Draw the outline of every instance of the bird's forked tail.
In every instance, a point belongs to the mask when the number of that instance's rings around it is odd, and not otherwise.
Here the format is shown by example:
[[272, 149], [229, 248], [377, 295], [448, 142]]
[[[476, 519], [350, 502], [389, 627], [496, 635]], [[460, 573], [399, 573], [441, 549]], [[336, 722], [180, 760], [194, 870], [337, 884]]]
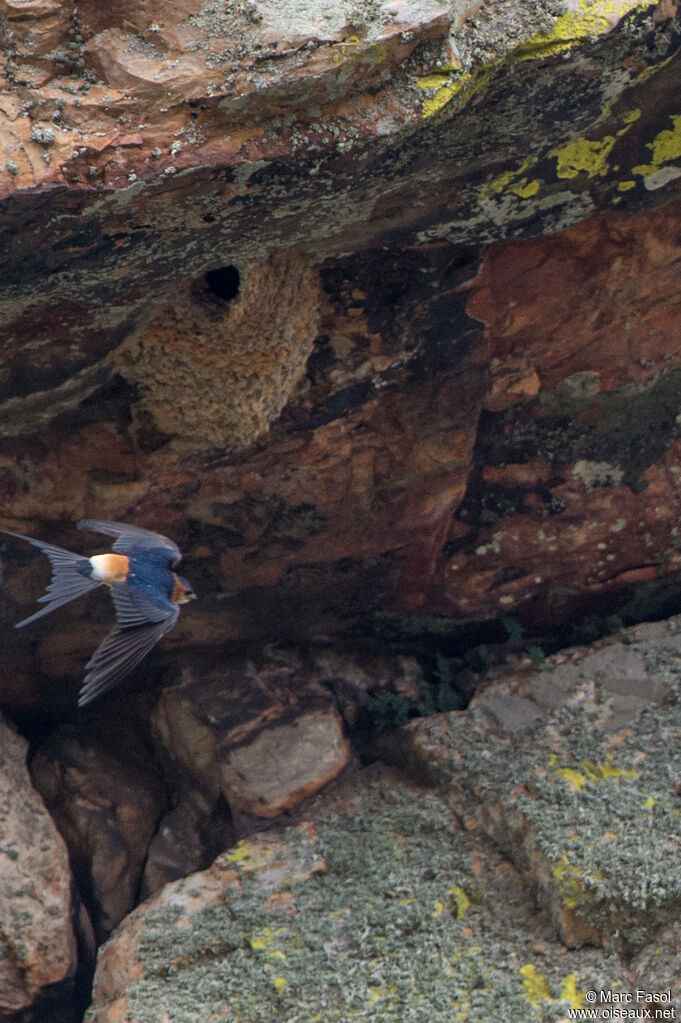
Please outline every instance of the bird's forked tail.
[[46, 603], [44, 607], [26, 619], [16, 624], [15, 628], [21, 628], [67, 603], [89, 592], [101, 584], [101, 580], [90, 578], [91, 566], [89, 559], [61, 548], [24, 535], [0, 529], [1, 533], [25, 540], [48, 556], [52, 567], [52, 577], [45, 594], [38, 599], [38, 603]]

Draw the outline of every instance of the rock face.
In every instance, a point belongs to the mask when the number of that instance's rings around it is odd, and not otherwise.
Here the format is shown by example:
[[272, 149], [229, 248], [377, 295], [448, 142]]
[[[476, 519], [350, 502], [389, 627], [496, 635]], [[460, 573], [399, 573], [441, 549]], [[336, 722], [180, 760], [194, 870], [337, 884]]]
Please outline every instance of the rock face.
[[601, 643], [592, 651], [581, 649], [554, 657], [541, 672], [508, 677], [484, 691], [464, 714], [431, 717], [412, 723], [386, 741], [385, 756], [447, 787], [451, 804], [472, 829], [480, 828], [506, 852], [552, 920], [558, 934], [569, 948], [589, 944], [626, 949], [643, 947], [667, 919], [676, 919], [681, 905], [681, 891], [671, 864], [678, 842], [674, 822], [678, 814], [675, 753], [669, 751], [669, 738], [678, 728], [679, 696], [677, 678], [681, 644], [679, 618], [639, 627]]
[[124, 743], [105, 731], [64, 726], [54, 731], [32, 759], [31, 772], [33, 783], [42, 795], [70, 850], [73, 870], [81, 891], [87, 896], [97, 936], [101, 939], [134, 907], [150, 843], [166, 805], [166, 796], [161, 779], [132, 729], [126, 730]]
[[354, 774], [304, 806], [305, 822], [244, 839], [217, 858], [208, 870], [170, 884], [128, 917], [100, 952], [88, 1023], [185, 1018], [286, 1021], [303, 1012], [306, 1018], [344, 1021], [358, 1014], [395, 1022], [424, 1016], [448, 1023], [454, 1010], [471, 1019], [562, 1021], [592, 1004], [591, 992], [618, 992], [642, 1008], [655, 1004], [672, 1011], [679, 978], [677, 946], [681, 892], [676, 869], [678, 805], [681, 619], [676, 618], [549, 659], [543, 669], [499, 678], [464, 711], [417, 720], [386, 737], [381, 750], [405, 775], [377, 765]]
[[[83, 515], [132, 520], [162, 529], [181, 542], [202, 600], [165, 647], [343, 636], [349, 631], [444, 629], [509, 613], [543, 630], [609, 604], [633, 621], [631, 584], [645, 582], [662, 602], [678, 569], [674, 537], [679, 365], [675, 265], [679, 256], [678, 11], [677, 3], [450, 2], [274, 5], [261, 0], [220, 10], [188, 2], [105, 13], [93, 4], [2, 4], [7, 41], [2, 146], [3, 229], [11, 240], [0, 275], [0, 494], [6, 524], [73, 545], [72, 522]], [[48, 678], [77, 675], [86, 650], [79, 622], [68, 639], [37, 628], [36, 667]], [[31, 601], [30, 577], [9, 575], [11, 603]], [[14, 675], [16, 701], [35, 702], [25, 677]]]
[[189, 777], [194, 777], [211, 799], [224, 798], [232, 812], [270, 818], [294, 807], [334, 777], [348, 764], [349, 748], [331, 693], [313, 678], [305, 677], [302, 664], [290, 658], [288, 663], [271, 663], [258, 669], [254, 664], [235, 662], [217, 678], [209, 675], [165, 689], [153, 722], [163, 747]]
[[21, 1013], [32, 1008], [39, 1012], [46, 1005], [49, 1019], [64, 1023], [71, 1018], [73, 977], [76, 971], [76, 942], [72, 925], [71, 878], [66, 847], [33, 787], [26, 766], [26, 744], [5, 721], [0, 721], [0, 771], [3, 797], [0, 815], [0, 919], [2, 926], [2, 941], [0, 945], [0, 1021], [18, 1019]]
[[[560, 1020], [586, 990], [629, 984], [674, 987], [679, 895], [667, 865], [677, 859], [669, 747], [678, 730], [672, 626], [597, 649], [591, 662], [551, 661], [551, 672], [531, 674], [526, 648], [537, 665], [581, 620], [614, 628], [678, 611], [681, 378], [678, 266], [681, 255], [681, 12], [676, 0], [271, 0], [117, 3], [0, 0], [0, 526], [90, 554], [99, 548], [74, 527], [80, 517], [131, 521], [173, 536], [199, 599], [127, 683], [76, 718], [73, 705], [85, 664], [113, 616], [105, 593], [15, 633], [48, 576], [44, 559], [18, 541], [2, 537], [2, 702], [30, 737], [32, 775], [69, 845], [74, 882], [100, 940], [119, 925], [101, 958], [91, 1020], [195, 1018], [188, 975], [201, 982], [201, 1019], [379, 1016], [403, 1021], [413, 1001], [436, 1020], [459, 1015]], [[12, 951], [0, 976], [0, 1021], [37, 1023], [46, 986], [62, 997], [75, 968], [64, 848], [35, 834], [43, 806], [26, 794], [30, 884], [47, 875], [49, 944], [28, 926], [29, 942], [15, 928], [28, 889], [13, 858], [0, 924]], [[502, 634], [525, 673], [495, 684], [464, 712], [487, 649]], [[431, 786], [359, 769], [377, 757], [376, 730], [401, 725], [381, 753]], [[512, 907], [519, 929], [509, 939], [499, 906]], [[298, 813], [309, 823], [294, 833], [281, 830]]]

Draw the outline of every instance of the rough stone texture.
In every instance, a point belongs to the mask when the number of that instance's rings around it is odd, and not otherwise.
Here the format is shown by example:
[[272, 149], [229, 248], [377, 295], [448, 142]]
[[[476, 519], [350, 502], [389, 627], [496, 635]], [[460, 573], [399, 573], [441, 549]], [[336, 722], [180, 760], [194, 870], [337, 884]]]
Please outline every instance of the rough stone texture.
[[627, 953], [652, 941], [667, 920], [677, 921], [681, 908], [681, 887], [674, 865], [679, 845], [678, 752], [681, 701], [678, 680], [681, 651], [681, 618], [640, 626], [599, 644], [554, 656], [540, 672], [528, 672], [490, 685], [465, 712], [422, 719], [408, 725], [385, 741], [385, 756], [443, 787], [454, 812], [471, 828], [483, 830], [507, 854], [550, 915], [561, 938], [570, 948], [593, 943]]
[[[492, 247], [472, 288], [467, 312], [486, 321], [493, 341], [491, 383], [478, 429], [475, 478], [459, 515], [473, 531], [453, 557], [441, 559], [438, 580], [443, 607], [493, 611], [503, 607], [538, 624], [557, 616], [576, 594], [623, 593], [632, 582], [653, 582], [677, 571], [678, 471], [678, 301], [664, 298], [677, 293], [675, 268], [679, 259], [677, 222], [660, 212], [647, 216], [596, 218], [552, 238]], [[522, 550], [522, 566], [512, 556]]]
[[161, 778], [138, 736], [119, 719], [117, 730], [112, 734], [110, 719], [106, 727], [63, 726], [51, 733], [31, 761], [31, 775], [69, 848], [75, 877], [91, 911], [96, 934], [101, 941], [135, 905], [149, 845], [168, 802]]
[[236, 831], [228, 807], [207, 797], [201, 791], [185, 782], [173, 796], [173, 805], [161, 818], [147, 850], [143, 873], [138, 890], [138, 901], [142, 901], [162, 888], [167, 882], [176, 880], [205, 867], [213, 860], [216, 854], [234, 844], [236, 837]]
[[76, 946], [71, 917], [71, 877], [66, 847], [31, 783], [26, 764], [26, 743], [3, 719], [0, 723], [0, 789], [3, 795], [0, 816], [0, 1021], [10, 1023], [31, 1007], [38, 1008], [49, 998], [49, 1010], [55, 1023], [62, 1023], [70, 1018], [73, 994], [72, 979], [76, 969]]
[[369, 769], [306, 808], [307, 823], [246, 839], [219, 857], [209, 870], [168, 886], [128, 918], [101, 950], [87, 1023], [156, 1023], [178, 1017], [188, 1020], [283, 1021], [298, 1018], [343, 1023], [356, 1017], [403, 1023], [427, 1017], [439, 1023], [451, 1023], [454, 1013], [467, 1020], [558, 1021], [585, 1003], [585, 990], [629, 985], [626, 969], [611, 955], [597, 949], [568, 950], [553, 939], [544, 916], [535, 912], [516, 870], [479, 835], [465, 830], [440, 800], [384, 770]]
[[88, 907], [97, 937], [101, 942], [140, 899], [147, 898], [167, 883], [209, 866], [217, 854], [248, 833], [293, 810], [339, 774], [352, 760], [345, 726], [360, 728], [366, 716], [393, 721], [395, 706], [421, 705], [431, 688], [414, 658], [351, 654], [329, 649], [309, 657], [273, 649], [252, 660], [234, 660], [220, 668], [200, 663], [186, 670], [182, 682], [166, 687], [160, 697], [150, 690], [118, 707], [114, 720], [105, 702], [93, 706], [76, 722], [54, 727], [36, 747], [30, 766], [33, 783], [44, 799], [67, 844], [77, 886]]
[[348, 764], [350, 752], [342, 721], [330, 694], [299, 658], [291, 656], [260, 663], [234, 661], [219, 672], [205, 673], [164, 689], [154, 719], [155, 732], [165, 753], [213, 800], [222, 797], [234, 813], [270, 818], [295, 807], [333, 778]]
[[[105, 743], [47, 737], [35, 765], [84, 867], [78, 882], [102, 900], [100, 935], [139, 894], [207, 865], [219, 849], [308, 796], [351, 759], [342, 718], [361, 752], [371, 757], [371, 713], [384, 724], [453, 704], [447, 657], [496, 627], [536, 645], [584, 614], [618, 625], [677, 609], [681, 364], [677, 268], [681, 257], [680, 14], [675, 0], [394, 0], [98, 3], [0, 0], [0, 224], [0, 525], [93, 553], [73, 524], [80, 516], [130, 520], [173, 535], [187, 555], [183, 570], [201, 596], [135, 676], [83, 718], [89, 726], [120, 725], [123, 709], [155, 723], [153, 752], [167, 792], [122, 769], [135, 812], [118, 818], [111, 783], [136, 741], [119, 728], [113, 759]], [[260, 945], [262, 904], [188, 957], [219, 1017], [245, 969], [260, 977], [265, 1019], [294, 1017], [294, 989], [319, 1010], [408, 1019], [408, 988], [431, 1017], [451, 1021], [451, 1004], [486, 1018], [564, 1018], [587, 985], [672, 983], [679, 894], [664, 865], [676, 859], [669, 771], [675, 762], [676, 684], [622, 652], [597, 669], [619, 685], [581, 692], [570, 673], [495, 684], [470, 713], [409, 726], [392, 748], [442, 785], [465, 826], [452, 821], [439, 796], [415, 796], [392, 781], [397, 807], [365, 791], [340, 828], [319, 811], [318, 834], [328, 873], [298, 883], [338, 915], [292, 918], [287, 962], [302, 970], [288, 986]], [[17, 635], [11, 627], [32, 605], [46, 574], [44, 559], [3, 538], [0, 640], [3, 651], [3, 700], [32, 731], [36, 707], [61, 720], [73, 702], [85, 663], [113, 616], [106, 596], [92, 598]], [[129, 969], [151, 972], [151, 987], [134, 989], [127, 967], [95, 1012], [111, 1021], [130, 1004], [160, 1020], [159, 989], [191, 1015], [182, 986], [143, 961], [156, 935]], [[364, 669], [322, 666], [317, 647], [331, 660], [357, 638], [421, 657], [423, 672], [391, 671], [385, 689]], [[286, 685], [244, 675], [243, 664], [268, 641], [302, 647], [315, 670], [281, 667]], [[430, 859], [464, 880], [455, 894], [412, 872]], [[374, 847], [382, 852], [356, 899], [343, 883]], [[651, 908], [661, 929], [659, 961], [650, 950]], [[629, 830], [602, 823], [617, 800]], [[332, 952], [307, 948], [318, 922]], [[542, 909], [530, 918], [518, 872]], [[472, 925], [465, 921], [478, 889], [488, 892]], [[84, 764], [105, 769], [64, 786]], [[425, 670], [440, 677], [437, 693], [424, 692]], [[508, 905], [522, 930], [506, 940]], [[670, 664], [675, 656], [664, 633], [655, 640]], [[116, 891], [107, 890], [107, 871], [121, 867]], [[347, 990], [348, 962], [360, 980]], [[653, 871], [642, 892], [641, 865]]]
[[[674, 268], [679, 258], [678, 4], [633, 2], [371, 3], [201, 5], [188, 2], [102, 11], [95, 4], [0, 3], [6, 56], [0, 185], [4, 190], [0, 283], [0, 494], [5, 524], [74, 546], [73, 520], [85, 515], [134, 520], [177, 537], [202, 600], [164, 642], [160, 658], [193, 644], [324, 638], [362, 632], [428, 632], [511, 612], [539, 629], [551, 629], [609, 599], [625, 621], [635, 620], [631, 586], [645, 582], [661, 602], [678, 570], [675, 535], [679, 338]], [[63, 612], [60, 637], [45, 622], [27, 636], [2, 635], [16, 655], [7, 689], [14, 705], [34, 703], [63, 676], [73, 688], [91, 646], [76, 612]], [[6, 610], [31, 601], [38, 589], [32, 574], [9, 572]], [[239, 291], [230, 299], [210, 285], [210, 272], [231, 267], [240, 275]]]
[[199, 440], [213, 447], [242, 447], [262, 435], [281, 412], [305, 371], [317, 328], [318, 287], [307, 263], [291, 251], [271, 257], [264, 265], [250, 267], [242, 277], [240, 301], [224, 313], [224, 300], [218, 295], [211, 300], [208, 287], [201, 302], [192, 302], [191, 295], [181, 294], [117, 353], [116, 364], [126, 378], [139, 384], [144, 393], [143, 407], [159, 431]]
[[470, 1020], [567, 1020], [569, 1010], [590, 1007], [588, 991], [619, 992], [640, 1007], [658, 997], [663, 1009], [675, 1009], [678, 977], [677, 943], [681, 901], [677, 872], [678, 807], [681, 617], [628, 629], [618, 637], [550, 657], [542, 669], [507, 675], [500, 669], [466, 711], [419, 719], [383, 738], [381, 752], [404, 772], [399, 776], [378, 765], [353, 774], [304, 805], [306, 824], [241, 840], [207, 871], [168, 886], [125, 921], [100, 952], [89, 1023], [116, 1023], [129, 1017], [153, 1023], [184, 1013], [189, 1018], [290, 1020], [296, 1014], [342, 1021], [361, 1015], [383, 1020], [451, 1020], [454, 1009]]

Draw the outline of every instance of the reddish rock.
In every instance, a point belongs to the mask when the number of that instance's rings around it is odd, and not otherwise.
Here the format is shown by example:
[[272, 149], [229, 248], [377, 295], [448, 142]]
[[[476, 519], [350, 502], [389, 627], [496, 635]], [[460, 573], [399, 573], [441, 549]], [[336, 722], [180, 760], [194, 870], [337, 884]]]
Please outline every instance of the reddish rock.
[[32, 759], [31, 772], [34, 784], [43, 797], [69, 849], [77, 882], [90, 910], [98, 939], [105, 937], [135, 905], [150, 842], [167, 802], [161, 780], [142, 743], [131, 728], [124, 728], [122, 735], [107, 735], [99, 725], [92, 723], [87, 730], [66, 726], [54, 732]]
[[[646, 214], [601, 214], [552, 237], [492, 245], [471, 288], [467, 312], [485, 323], [491, 345], [494, 376], [512, 381], [518, 376], [536, 376], [540, 387], [547, 395], [556, 391], [556, 399], [582, 406], [585, 399], [632, 384], [643, 384], [678, 365], [680, 350], [676, 314], [668, 299], [676, 290], [675, 264], [679, 248], [676, 222], [677, 203], [671, 217], [665, 209]], [[518, 359], [524, 359], [524, 369], [518, 370]], [[516, 396], [515, 402], [537, 393]]]
[[[5, 245], [0, 246], [0, 525], [92, 554], [73, 524], [80, 517], [126, 519], [173, 535], [188, 556], [184, 570], [201, 598], [127, 685], [105, 699], [89, 721], [119, 721], [135, 688], [167, 686], [154, 716], [157, 749], [171, 792], [170, 806], [130, 754], [136, 740], [122, 730], [113, 753], [105, 742], [49, 738], [34, 762], [73, 849], [85, 864], [102, 915], [101, 934], [131, 905], [136, 887], [150, 895], [255, 822], [287, 812], [342, 770], [350, 755], [337, 702], [347, 723], [358, 723], [351, 685], [300, 659], [244, 671], [248, 653], [273, 640], [282, 645], [346, 644], [358, 635], [396, 641], [433, 659], [433, 637], [455, 645], [460, 629], [503, 616], [509, 630], [555, 630], [585, 613], [641, 617], [640, 593], [664, 606], [679, 570], [676, 487], [681, 466], [677, 311], [681, 169], [678, 166], [679, 4], [617, 0], [605, 13], [511, 0], [468, 5], [399, 0], [395, 4], [272, 3], [266, 0], [212, 8], [195, 0], [113, 7], [85, 1], [0, 2], [5, 27], [0, 106], [0, 195]], [[442, 727], [450, 765], [452, 719], [468, 741], [483, 744], [465, 824], [505, 845], [566, 941], [605, 940], [619, 928], [630, 937], [650, 925], [611, 863], [606, 878], [616, 886], [604, 893], [570, 856], [565, 830], [557, 829], [566, 864], [541, 827], [563, 805], [580, 806], [568, 786], [571, 768], [596, 786], [579, 733], [554, 740], [549, 685], [540, 698], [534, 691], [497, 688], [471, 715], [447, 720]], [[8, 625], [32, 607], [46, 574], [44, 560], [3, 541], [4, 701], [17, 709], [50, 703], [57, 714], [75, 692], [111, 605], [93, 598], [15, 635]], [[512, 972], [518, 1019], [535, 1010], [513, 948], [493, 984], [476, 961], [453, 994], [467, 1012], [476, 992], [492, 991], [497, 1007]], [[400, 948], [386, 965], [425, 961], [420, 947], [401, 960], [407, 935], [424, 932], [450, 907], [443, 942], [461, 906], [448, 890], [406, 914], [396, 887]], [[587, 697], [592, 714], [631, 725], [640, 711], [638, 684], [600, 688], [608, 709]], [[93, 1010], [110, 1020], [131, 1012], [130, 985], [142, 970], [130, 961]], [[386, 689], [365, 677], [357, 691], [423, 700], [423, 679], [398, 671]], [[357, 941], [343, 920], [324, 953], [343, 965]], [[655, 890], [653, 909], [676, 913], [673, 878]], [[283, 886], [268, 891], [267, 911], [295, 911]], [[354, 1009], [364, 1015], [386, 995], [373, 980]], [[545, 726], [540, 764], [518, 737]], [[584, 694], [570, 687], [560, 713], [568, 716]], [[657, 831], [650, 855], [675, 860]], [[154, 697], [129, 702], [146, 719]], [[657, 760], [654, 797], [666, 807]], [[555, 1002], [565, 978], [550, 970]], [[457, 955], [475, 929], [457, 931]], [[631, 809], [635, 785], [617, 791]], [[508, 789], [518, 759], [528, 768]]]
[[[188, 1], [127, 11], [123, 22], [90, 4], [4, 4], [13, 43], [6, 55], [5, 131], [0, 137], [7, 261], [0, 271], [0, 495], [5, 525], [68, 545], [83, 544], [71, 526], [81, 516], [129, 519], [172, 535], [188, 554], [186, 570], [202, 598], [154, 658], [194, 645], [317, 639], [370, 631], [421, 632], [512, 613], [528, 628], [552, 629], [625, 591], [660, 565], [661, 593], [674, 571], [678, 335], [675, 290], [679, 204], [672, 131], [678, 85], [678, 6], [635, 7], [623, 0], [606, 16], [557, 18], [552, 5], [517, 0], [455, 12], [439, 2], [341, 6], [250, 4], [211, 13]], [[49, 692], [56, 677], [78, 680], [89, 651], [88, 634], [76, 607], [16, 638], [17, 665], [36, 664]], [[31, 703], [23, 668], [6, 685], [14, 704]], [[8, 571], [9, 590], [29, 606], [38, 590], [16, 582]]]
[[77, 963], [76, 943], [72, 923], [71, 876], [67, 850], [40, 798], [32, 787], [25, 761], [27, 745], [5, 721], [0, 721], [0, 772], [2, 776], [3, 808], [0, 817], [0, 917], [3, 939], [0, 945], [0, 1017], [4, 1022], [27, 1017], [49, 997], [53, 1007], [55, 1020], [65, 1018], [71, 1010], [73, 996], [72, 983]]
[[[237, 912], [246, 892], [254, 896], [275, 929], [278, 916], [296, 914], [294, 889], [326, 870], [312, 825], [303, 824], [292, 833], [292, 828], [286, 836], [274, 833], [242, 840], [238, 845], [220, 855], [207, 870], [168, 886], [127, 919], [124, 926], [101, 951], [93, 992], [93, 1003], [87, 1018], [96, 1023], [124, 1023], [134, 1010], [126, 990], [136, 981], [144, 977], [143, 949], [147, 941], [149, 920], [158, 919], [163, 943], [175, 930], [177, 941], [175, 952], [168, 964], [173, 973], [190, 968], [196, 950], [183, 950], [181, 938], [193, 932], [193, 920], [198, 924], [206, 913], [219, 918], [231, 904]], [[214, 936], [208, 936], [201, 957], [211, 959], [216, 951]], [[230, 941], [221, 941], [223, 955], [227, 953]], [[252, 935], [252, 946], [257, 948], [258, 936]]]
[[222, 797], [234, 813], [270, 818], [293, 808], [337, 775], [348, 764], [350, 753], [341, 718], [328, 691], [321, 686], [319, 674], [312, 674], [294, 655], [260, 664], [246, 661], [234, 662], [219, 670], [199, 676], [191, 671], [181, 684], [164, 689], [153, 723], [163, 751], [213, 800]]

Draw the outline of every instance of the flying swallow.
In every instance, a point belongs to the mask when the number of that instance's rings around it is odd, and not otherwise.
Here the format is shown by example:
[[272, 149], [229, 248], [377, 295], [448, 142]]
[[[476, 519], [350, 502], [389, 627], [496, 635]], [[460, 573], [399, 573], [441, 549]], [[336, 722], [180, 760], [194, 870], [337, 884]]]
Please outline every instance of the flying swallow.
[[24, 535], [4, 530], [0, 532], [27, 541], [47, 555], [52, 565], [52, 577], [46, 592], [38, 601], [47, 605], [15, 626], [20, 629], [65, 604], [102, 585], [109, 586], [116, 614], [116, 625], [99, 646], [86, 666], [86, 674], [77, 704], [82, 707], [122, 680], [175, 624], [179, 615], [179, 605], [196, 598], [191, 585], [174, 571], [182, 556], [176, 544], [166, 537], [148, 530], [120, 523], [86, 519], [78, 522], [78, 528], [95, 531], [116, 538], [111, 552], [86, 557]]

